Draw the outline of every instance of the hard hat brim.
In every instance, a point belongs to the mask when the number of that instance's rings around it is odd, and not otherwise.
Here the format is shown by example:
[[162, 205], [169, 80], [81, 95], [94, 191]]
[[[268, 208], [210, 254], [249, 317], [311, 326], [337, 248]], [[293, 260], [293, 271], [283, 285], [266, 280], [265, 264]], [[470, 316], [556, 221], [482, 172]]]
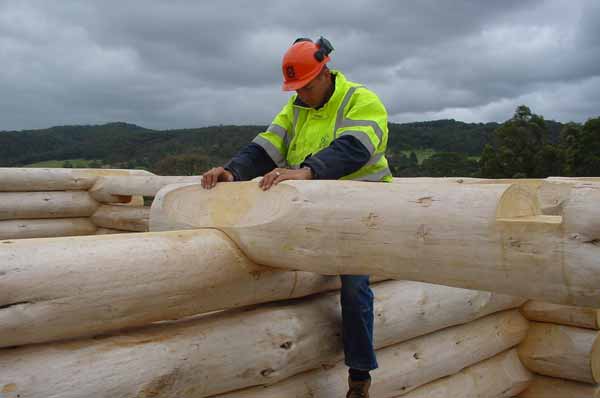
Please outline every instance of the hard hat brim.
[[289, 82], [284, 82], [282, 85], [282, 91], [294, 91], [300, 89], [305, 86], [313, 80], [322, 70], [326, 63], [331, 59], [328, 55], [322, 62], [322, 66], [303, 79]]

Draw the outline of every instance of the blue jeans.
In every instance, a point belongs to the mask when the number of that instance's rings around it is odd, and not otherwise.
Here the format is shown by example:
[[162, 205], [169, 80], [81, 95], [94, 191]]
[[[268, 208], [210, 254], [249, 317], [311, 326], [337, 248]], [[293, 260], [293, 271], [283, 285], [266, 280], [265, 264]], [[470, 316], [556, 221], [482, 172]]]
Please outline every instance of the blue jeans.
[[342, 332], [346, 365], [351, 368], [361, 370], [372, 370], [378, 367], [373, 345], [373, 293], [369, 285], [369, 276], [359, 275], [340, 275], [342, 285], [341, 288], [341, 303], [343, 327]]

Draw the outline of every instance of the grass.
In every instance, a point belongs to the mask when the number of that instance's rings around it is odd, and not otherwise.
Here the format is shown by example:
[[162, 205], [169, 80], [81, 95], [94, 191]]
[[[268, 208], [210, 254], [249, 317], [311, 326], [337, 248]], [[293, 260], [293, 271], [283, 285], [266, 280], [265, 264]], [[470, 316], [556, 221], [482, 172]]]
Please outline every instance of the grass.
[[408, 155], [409, 157], [411, 152], [415, 152], [419, 164], [422, 164], [423, 160], [429, 158], [437, 152], [433, 149], [429, 148], [425, 149], [405, 150], [401, 152], [408, 157]]
[[[64, 164], [67, 160], [49, 160], [46, 161], [29, 164], [23, 167], [42, 168], [62, 168]], [[95, 160], [81, 159], [69, 159], [68, 161], [72, 164], [73, 168], [88, 168], [90, 163]], [[97, 162], [101, 164], [101, 162], [97, 160]]]

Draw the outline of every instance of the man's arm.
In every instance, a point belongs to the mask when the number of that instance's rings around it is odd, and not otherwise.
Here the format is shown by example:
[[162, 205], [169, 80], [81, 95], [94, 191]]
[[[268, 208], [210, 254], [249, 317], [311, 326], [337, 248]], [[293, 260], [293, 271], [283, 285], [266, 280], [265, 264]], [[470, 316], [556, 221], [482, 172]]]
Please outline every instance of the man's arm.
[[301, 165], [309, 167], [312, 170], [314, 179], [338, 179], [344, 176], [352, 173], [358, 170], [362, 167], [369, 161], [371, 154], [367, 148], [355, 136], [346, 135], [336, 139], [327, 147], [305, 160]]
[[234, 181], [247, 181], [259, 176], [261, 176], [274, 169], [276, 165], [264, 149], [256, 143], [250, 143], [236, 154], [230, 161], [225, 164], [224, 169], [230, 171], [234, 177]]

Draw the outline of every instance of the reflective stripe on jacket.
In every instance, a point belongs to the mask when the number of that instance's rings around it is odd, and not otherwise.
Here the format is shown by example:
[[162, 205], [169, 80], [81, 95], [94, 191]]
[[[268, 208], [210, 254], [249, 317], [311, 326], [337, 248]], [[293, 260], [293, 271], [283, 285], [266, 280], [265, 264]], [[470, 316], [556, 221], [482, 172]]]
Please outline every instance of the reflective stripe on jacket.
[[292, 96], [264, 133], [260, 133], [252, 142], [262, 147], [278, 167], [298, 168], [306, 158], [317, 153], [327, 147], [337, 138], [344, 136], [351, 136], [359, 140], [371, 155], [366, 164], [356, 171], [341, 178], [346, 179], [368, 181], [391, 181], [392, 177], [384, 154], [388, 137], [387, 112], [377, 95], [363, 86], [346, 80], [340, 71], [331, 71], [335, 76], [335, 91], [324, 106], [318, 109], [311, 108], [300, 105], [296, 95]]

